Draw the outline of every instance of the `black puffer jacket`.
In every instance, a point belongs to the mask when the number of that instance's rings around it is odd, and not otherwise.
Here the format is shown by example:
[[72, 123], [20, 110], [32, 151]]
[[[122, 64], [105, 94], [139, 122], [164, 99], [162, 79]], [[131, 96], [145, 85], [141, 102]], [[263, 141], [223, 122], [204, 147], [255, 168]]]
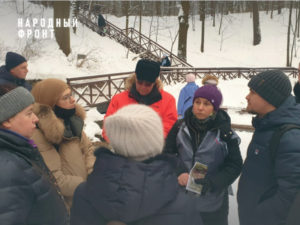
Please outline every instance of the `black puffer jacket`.
[[10, 225], [63, 225], [67, 224], [68, 218], [67, 212], [63, 201], [60, 197], [55, 186], [51, 183], [49, 173], [37, 149], [31, 146], [27, 140], [8, 131], [0, 129], [0, 224], [3, 225], [9, 224]]
[[163, 225], [170, 224], [174, 225], [193, 224], [201, 225], [202, 222], [199, 214], [195, 213], [194, 200], [186, 198], [179, 190], [177, 182], [177, 178], [174, 171], [177, 161], [175, 157], [168, 155], [160, 155], [149, 160], [141, 162], [130, 160], [112, 153], [108, 149], [100, 148], [95, 153], [97, 158], [95, 163], [93, 172], [88, 178], [87, 182], [82, 183], [75, 192], [71, 212], [71, 225], [103, 225], [110, 221], [114, 220], [123, 222], [129, 225]]
[[24, 80], [26, 79], [21, 79], [17, 78], [12, 75], [6, 70], [5, 66], [1, 66], [0, 69], [0, 85], [13, 84], [11, 85], [21, 86], [25, 88], [30, 91], [31, 91], [32, 87], [29, 83]]

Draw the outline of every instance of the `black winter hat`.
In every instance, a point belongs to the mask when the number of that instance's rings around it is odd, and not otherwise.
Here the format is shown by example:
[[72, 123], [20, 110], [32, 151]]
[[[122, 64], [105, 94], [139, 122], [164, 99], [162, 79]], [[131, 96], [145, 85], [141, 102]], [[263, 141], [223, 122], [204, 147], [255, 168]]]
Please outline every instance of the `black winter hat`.
[[258, 94], [269, 103], [277, 108], [278, 107], [286, 100], [286, 98], [290, 96], [292, 88], [291, 83], [289, 79], [282, 71], [278, 70], [269, 70], [262, 72], [251, 78], [251, 79], [248, 84], [248, 86]]
[[160, 70], [160, 64], [154, 61], [144, 59], [140, 59], [142, 60], [139, 60], [136, 66], [135, 72], [138, 80], [142, 80], [154, 83], [158, 76], [159, 76]]
[[7, 52], [6, 56], [5, 67], [8, 72], [15, 67], [27, 61], [23, 56], [14, 52]]

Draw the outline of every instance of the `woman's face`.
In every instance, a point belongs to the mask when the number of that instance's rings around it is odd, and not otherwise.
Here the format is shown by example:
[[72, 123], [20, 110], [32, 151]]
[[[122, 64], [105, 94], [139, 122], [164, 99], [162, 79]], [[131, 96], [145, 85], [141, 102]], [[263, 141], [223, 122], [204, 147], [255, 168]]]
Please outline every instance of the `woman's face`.
[[33, 112], [33, 105], [30, 105], [20, 112], [13, 117], [6, 121], [1, 124], [7, 129], [15, 132], [27, 138], [31, 138], [32, 135], [36, 126], [37, 121], [38, 123], [38, 119], [37, 117]]
[[199, 97], [197, 98], [196, 98], [193, 104], [193, 106], [192, 111], [196, 118], [202, 120], [208, 118], [213, 113], [214, 109], [213, 104], [212, 106], [211, 102], [204, 98]]
[[155, 84], [155, 82], [153, 83], [146, 81], [144, 81], [136, 79], [136, 89], [139, 94], [143, 96], [149, 95], [152, 90]]
[[71, 93], [71, 90], [69, 88], [64, 91], [56, 104], [58, 106], [65, 109], [71, 109], [75, 108], [75, 100]]

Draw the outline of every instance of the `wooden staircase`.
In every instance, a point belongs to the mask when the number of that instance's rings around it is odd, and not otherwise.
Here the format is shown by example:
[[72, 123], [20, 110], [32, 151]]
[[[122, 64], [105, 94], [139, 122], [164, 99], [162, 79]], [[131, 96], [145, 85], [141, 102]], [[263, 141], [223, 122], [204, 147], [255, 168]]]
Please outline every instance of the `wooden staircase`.
[[[170, 60], [173, 67], [192, 67], [192, 66], [169, 51], [154, 41], [150, 39], [133, 28], [128, 28], [128, 37], [126, 34], [126, 29], [121, 29], [115, 25], [106, 20], [105, 35], [121, 44], [127, 48], [132, 52], [136, 54], [140, 54], [140, 58], [147, 58], [156, 61], [160, 61], [164, 53], [168, 55]], [[93, 16], [93, 19], [89, 19], [88, 17], [83, 14], [78, 14], [77, 19], [82, 23], [94, 31], [100, 34], [101, 33], [96, 20], [97, 17]]]

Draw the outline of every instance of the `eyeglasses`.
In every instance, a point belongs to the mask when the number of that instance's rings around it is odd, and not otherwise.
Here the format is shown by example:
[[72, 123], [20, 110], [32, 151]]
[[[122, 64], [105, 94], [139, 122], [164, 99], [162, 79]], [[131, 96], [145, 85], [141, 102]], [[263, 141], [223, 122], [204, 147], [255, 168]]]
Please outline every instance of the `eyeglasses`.
[[66, 94], [68, 95], [65, 95], [60, 99], [64, 101], [70, 100], [69, 101], [73, 98], [75, 98], [71, 95], [73, 94]]
[[141, 85], [148, 87], [151, 87], [154, 83], [146, 81], [141, 80], [137, 80], [137, 82], [140, 86]]

